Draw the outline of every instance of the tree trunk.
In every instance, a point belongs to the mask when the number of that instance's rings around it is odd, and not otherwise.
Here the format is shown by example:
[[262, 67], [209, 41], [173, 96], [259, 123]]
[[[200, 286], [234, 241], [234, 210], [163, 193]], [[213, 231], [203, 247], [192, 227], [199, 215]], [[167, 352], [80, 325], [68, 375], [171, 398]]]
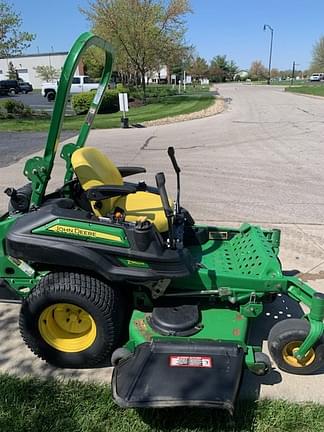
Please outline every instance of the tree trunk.
[[146, 88], [145, 75], [145, 71], [141, 70], [141, 79], [143, 94], [143, 104], [145, 103], [146, 99]]
[[171, 67], [170, 69], [169, 65], [166, 66], [167, 70], [167, 84], [170, 85], [171, 83]]

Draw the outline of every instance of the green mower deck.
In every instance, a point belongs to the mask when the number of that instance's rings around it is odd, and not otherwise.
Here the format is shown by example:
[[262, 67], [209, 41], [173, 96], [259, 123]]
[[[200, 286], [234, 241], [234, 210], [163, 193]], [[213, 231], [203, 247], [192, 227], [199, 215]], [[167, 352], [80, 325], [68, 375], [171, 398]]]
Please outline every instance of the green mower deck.
[[[306, 306], [308, 311], [303, 317], [283, 320], [274, 325], [268, 336], [268, 347], [273, 360], [281, 370], [296, 374], [312, 374], [324, 366], [324, 295], [317, 292], [298, 278], [284, 275], [279, 259], [280, 231], [244, 224], [239, 228], [196, 225], [190, 213], [180, 205], [180, 171], [173, 147], [167, 149], [177, 177], [177, 199], [172, 206], [166, 191], [164, 173], [156, 174], [156, 187], [137, 182], [124, 181], [125, 177], [146, 172], [144, 167], [117, 167], [106, 156], [95, 149], [84, 145], [110, 78], [113, 58], [109, 44], [90, 33], [84, 33], [76, 41], [69, 54], [62, 72], [44, 156], [30, 159], [23, 170], [29, 182], [19, 189], [9, 188], [5, 191], [10, 198], [7, 213], [0, 217], [0, 297], [3, 302], [21, 302], [20, 329], [24, 341], [37, 356], [57, 367], [81, 368], [115, 366], [112, 385], [114, 399], [122, 407], [202, 406], [223, 408], [233, 411], [244, 368], [258, 375], [269, 373], [272, 368], [269, 357], [260, 351], [262, 347], [249, 344], [249, 328], [252, 319], [262, 315], [264, 302], [272, 301], [280, 293]], [[59, 145], [59, 138], [65, 109], [74, 72], [84, 51], [93, 44], [107, 53], [101, 81], [76, 142], [66, 144], [59, 152], [67, 165], [61, 188], [51, 194], [46, 191]]]

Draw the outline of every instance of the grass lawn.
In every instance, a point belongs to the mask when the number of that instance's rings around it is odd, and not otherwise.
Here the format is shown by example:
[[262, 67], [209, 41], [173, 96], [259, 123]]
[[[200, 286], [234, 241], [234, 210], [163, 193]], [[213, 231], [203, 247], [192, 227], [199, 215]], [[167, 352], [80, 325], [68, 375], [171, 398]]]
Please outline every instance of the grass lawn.
[[77, 382], [62, 383], [54, 380], [44, 381], [33, 379], [21, 379], [6, 375], [0, 375], [0, 432], [104, 432], [147, 432], [152, 431], [159, 432], [219, 432], [293, 432], [297, 431], [308, 432], [320, 432], [324, 430], [324, 406], [312, 404], [293, 404], [281, 401], [262, 401], [257, 403], [247, 402], [238, 406], [233, 419], [225, 412], [216, 410], [191, 408], [181, 409], [146, 410], [120, 409], [111, 399], [109, 387], [105, 385], [85, 384]]
[[[291, 86], [291, 79], [288, 79], [284, 80], [280, 80], [282, 81], [276, 80], [271, 81], [271, 86], [274, 86], [287, 87]], [[305, 84], [310, 82], [307, 80], [298, 80], [294, 79], [293, 86], [300, 86]], [[267, 81], [252, 81], [252, 84], [255, 85], [267, 85]]]
[[324, 96], [324, 85], [322, 84], [313, 84], [313, 85], [293, 86], [285, 89], [285, 91], [293, 92], [298, 93], [314, 95], [319, 96]]
[[[205, 109], [213, 104], [214, 100], [213, 96], [208, 94], [190, 95], [166, 97], [159, 102], [133, 108], [130, 109], [128, 115], [130, 124], [137, 124], [145, 121], [158, 119], [170, 116], [176, 116], [182, 114], [187, 114]], [[47, 131], [51, 120], [37, 119], [9, 119], [0, 121], [0, 131]], [[120, 127], [121, 112], [110, 114], [97, 114], [93, 128], [102, 129]], [[81, 116], [70, 116], [65, 118], [63, 130], [78, 130], [85, 119], [82, 114]]]

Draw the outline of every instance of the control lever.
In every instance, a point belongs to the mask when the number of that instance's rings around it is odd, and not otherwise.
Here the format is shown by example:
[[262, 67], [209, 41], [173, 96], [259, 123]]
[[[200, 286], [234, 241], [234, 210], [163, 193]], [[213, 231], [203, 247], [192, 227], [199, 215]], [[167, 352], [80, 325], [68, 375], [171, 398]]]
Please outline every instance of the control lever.
[[176, 173], [177, 179], [177, 192], [176, 207], [175, 212], [177, 216], [180, 212], [180, 174], [181, 170], [177, 163], [175, 156], [175, 151], [174, 147], [170, 146], [169, 148], [168, 146], [168, 154], [170, 158], [174, 169]]
[[170, 246], [173, 247], [174, 240], [173, 231], [173, 225], [172, 221], [173, 215], [173, 211], [171, 207], [170, 206], [165, 186], [165, 176], [163, 172], [160, 172], [155, 175], [156, 183], [157, 187], [160, 195], [163, 207], [168, 223], [169, 238], [170, 242]]

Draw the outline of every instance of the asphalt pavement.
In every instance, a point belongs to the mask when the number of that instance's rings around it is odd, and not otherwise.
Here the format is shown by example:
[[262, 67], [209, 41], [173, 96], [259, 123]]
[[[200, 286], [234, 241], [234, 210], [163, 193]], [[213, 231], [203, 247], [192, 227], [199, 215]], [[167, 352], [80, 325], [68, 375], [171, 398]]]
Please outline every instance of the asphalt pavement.
[[[4, 96], [0, 96], [0, 100], [3, 99], [11, 99], [23, 102], [26, 105], [30, 106], [33, 110], [38, 111], [44, 111], [50, 113], [52, 113], [54, 106], [54, 101], [48, 102], [46, 98], [41, 95], [38, 91], [34, 91], [27, 94], [18, 94], [11, 96], [12, 95]], [[71, 106], [70, 100], [67, 105], [66, 112], [67, 115], [73, 115], [74, 112]]]
[[[231, 84], [219, 86], [219, 93], [227, 99], [227, 109], [217, 116], [180, 123], [136, 129], [95, 130], [91, 132], [88, 144], [100, 148], [118, 165], [139, 165], [147, 167], [146, 182], [154, 184], [154, 173], [164, 170], [167, 180], [167, 189], [175, 196], [175, 176], [166, 152], [168, 145], [174, 145], [182, 172], [182, 204], [188, 208], [197, 222], [221, 225], [237, 225], [241, 222], [251, 222], [282, 229], [280, 257], [284, 270], [293, 273], [300, 273], [303, 279], [320, 291], [324, 292], [324, 172], [323, 168], [324, 152], [324, 100], [282, 92], [281, 88]], [[109, 382], [111, 369], [69, 371], [52, 368], [33, 356], [21, 341], [17, 327], [18, 306], [0, 306], [0, 336], [2, 341], [0, 363], [0, 370], [21, 375], [72, 377]], [[313, 376], [299, 376], [286, 374], [275, 368], [270, 375], [263, 378], [246, 373], [242, 385], [242, 395], [287, 399], [295, 401], [313, 401], [324, 403], [324, 370]], [[267, 306], [263, 314], [252, 326], [251, 339], [263, 341], [264, 351], [269, 330], [274, 323], [286, 318], [299, 316], [304, 312], [294, 303], [282, 295], [274, 304]], [[25, 161], [25, 157], [16, 163], [0, 169], [0, 190], [8, 185], [17, 186], [26, 183], [22, 173]], [[58, 160], [50, 187], [54, 188], [62, 184], [64, 173], [64, 161]], [[8, 198], [0, 195], [0, 210], [5, 211]]]
[[[0, 132], [0, 150], [1, 154], [0, 163], [0, 168], [4, 167], [16, 162], [22, 158], [40, 150], [43, 149], [47, 138], [47, 132]], [[27, 94], [19, 94], [12, 96], [1, 96], [0, 99], [10, 99], [23, 102], [24, 104], [29, 106], [36, 111], [44, 111], [50, 114], [52, 113], [54, 106], [54, 102], [48, 102], [40, 93], [32, 92]], [[61, 139], [64, 140], [69, 138], [75, 134], [75, 132], [63, 131], [61, 134]], [[69, 115], [74, 114], [69, 101], [66, 110], [66, 114]]]
[[[0, 152], [1, 156], [0, 161], [0, 168], [11, 165], [26, 156], [43, 149], [47, 139], [47, 132], [0, 132]], [[61, 134], [61, 139], [65, 140], [75, 135], [75, 132], [63, 131]]]

